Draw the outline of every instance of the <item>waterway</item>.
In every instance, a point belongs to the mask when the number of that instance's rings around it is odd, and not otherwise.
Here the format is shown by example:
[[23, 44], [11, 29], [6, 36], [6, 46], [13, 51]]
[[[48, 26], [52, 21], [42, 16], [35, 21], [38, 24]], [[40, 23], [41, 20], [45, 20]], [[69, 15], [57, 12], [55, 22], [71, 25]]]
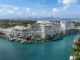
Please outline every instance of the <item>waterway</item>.
[[79, 36], [77, 33], [76, 35], [72, 35], [61, 38], [55, 41], [50, 42], [40, 43], [26, 44], [22, 44], [19, 42], [11, 42], [7, 40], [9, 39], [1, 37], [0, 38], [0, 60], [69, 60], [70, 55], [73, 55], [72, 47], [73, 43], [73, 40], [77, 38]]

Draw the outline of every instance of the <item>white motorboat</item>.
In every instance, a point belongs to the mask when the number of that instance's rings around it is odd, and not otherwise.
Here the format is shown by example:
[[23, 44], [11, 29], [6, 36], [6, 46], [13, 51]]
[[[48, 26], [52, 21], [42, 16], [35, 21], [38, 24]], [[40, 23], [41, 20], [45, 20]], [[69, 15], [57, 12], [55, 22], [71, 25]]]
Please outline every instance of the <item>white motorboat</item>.
[[70, 56], [69, 60], [73, 60], [73, 56]]

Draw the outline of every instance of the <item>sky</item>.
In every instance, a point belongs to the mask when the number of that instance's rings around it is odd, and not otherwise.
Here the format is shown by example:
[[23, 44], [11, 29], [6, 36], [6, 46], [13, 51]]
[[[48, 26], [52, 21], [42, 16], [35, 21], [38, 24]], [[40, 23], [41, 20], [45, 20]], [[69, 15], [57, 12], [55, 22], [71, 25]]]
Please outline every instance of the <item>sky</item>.
[[50, 17], [54, 17], [69, 18], [80, 18], [80, 0], [0, 0], [0, 18], [21, 18], [34, 17], [32, 18], [36, 17], [39, 18]]

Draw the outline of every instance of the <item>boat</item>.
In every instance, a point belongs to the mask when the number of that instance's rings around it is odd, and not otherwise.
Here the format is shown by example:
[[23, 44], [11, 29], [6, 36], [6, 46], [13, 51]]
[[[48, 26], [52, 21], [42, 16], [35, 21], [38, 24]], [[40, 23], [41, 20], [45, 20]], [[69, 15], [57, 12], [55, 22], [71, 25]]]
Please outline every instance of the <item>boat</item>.
[[70, 56], [69, 60], [73, 60], [73, 56]]

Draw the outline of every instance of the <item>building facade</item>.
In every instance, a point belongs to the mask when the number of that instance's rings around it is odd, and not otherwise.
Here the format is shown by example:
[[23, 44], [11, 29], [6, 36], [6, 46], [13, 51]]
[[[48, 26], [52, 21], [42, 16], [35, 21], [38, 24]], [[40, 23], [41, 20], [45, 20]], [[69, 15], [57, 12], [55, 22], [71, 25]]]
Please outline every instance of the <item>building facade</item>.
[[27, 27], [21, 26], [16, 26], [12, 28], [10, 28], [4, 29], [0, 28], [0, 32], [2, 32], [6, 34], [7, 35], [11, 35], [15, 37], [23, 37], [21, 38], [28, 36], [28, 35], [35, 36], [39, 35], [40, 36], [43, 38], [45, 38], [47, 34], [48, 35], [49, 35], [53, 37], [53, 35], [57, 34], [58, 33], [63, 32], [64, 34], [73, 32], [76, 28], [75, 27], [74, 23], [73, 22], [61, 21], [53, 21], [55, 22], [51, 21], [37, 21], [36, 23], [32, 25], [28, 24], [28, 26]]
[[64, 34], [69, 34], [75, 32], [76, 32], [76, 28], [73, 22], [64, 21], [60, 21], [61, 29]]

